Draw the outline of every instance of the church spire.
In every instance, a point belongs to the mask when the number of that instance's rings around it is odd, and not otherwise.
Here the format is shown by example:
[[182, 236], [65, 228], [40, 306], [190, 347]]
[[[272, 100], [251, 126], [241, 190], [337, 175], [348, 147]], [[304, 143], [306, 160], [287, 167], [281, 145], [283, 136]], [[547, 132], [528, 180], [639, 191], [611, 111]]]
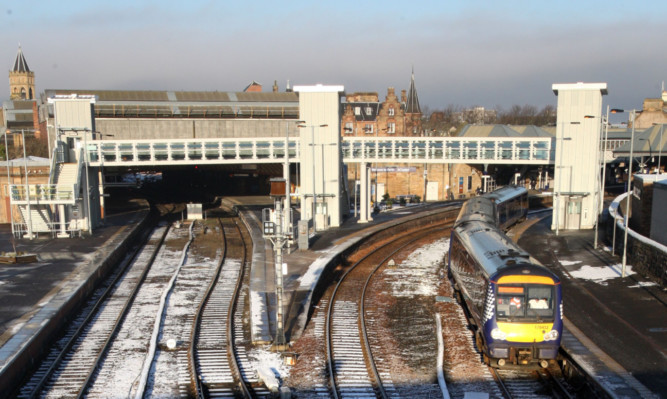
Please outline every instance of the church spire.
[[421, 110], [415, 86], [414, 71], [413, 67], [412, 71], [410, 87], [408, 93], [406, 105], [406, 113], [417, 114], [421, 114]]
[[30, 70], [23, 54], [23, 53], [20, 43], [17, 54], [12, 70], [9, 71], [10, 100], [33, 100], [35, 95], [35, 78], [34, 73]]
[[30, 72], [30, 70], [23, 54], [21, 46], [20, 47], [20, 43], [19, 46], [16, 58], [12, 72], [18, 72], [25, 73]]

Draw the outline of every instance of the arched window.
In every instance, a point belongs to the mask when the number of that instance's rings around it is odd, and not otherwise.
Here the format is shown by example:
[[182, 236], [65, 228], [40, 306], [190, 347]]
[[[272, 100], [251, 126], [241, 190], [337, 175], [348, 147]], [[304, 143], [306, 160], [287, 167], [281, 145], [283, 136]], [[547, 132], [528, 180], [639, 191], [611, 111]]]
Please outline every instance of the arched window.
[[26, 99], [26, 93], [25, 88], [21, 88], [20, 98], [22, 99]]

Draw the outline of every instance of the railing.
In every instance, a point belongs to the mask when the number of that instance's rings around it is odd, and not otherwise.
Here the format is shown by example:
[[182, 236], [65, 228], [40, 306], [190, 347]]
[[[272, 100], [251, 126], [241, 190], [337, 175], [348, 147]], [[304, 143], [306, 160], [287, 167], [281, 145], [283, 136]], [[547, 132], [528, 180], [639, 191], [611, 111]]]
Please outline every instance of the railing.
[[[90, 166], [97, 166], [104, 165], [109, 166], [135, 165], [184, 164], [259, 163], [276, 163], [284, 160], [286, 150], [285, 138], [275, 137], [268, 138], [236, 139], [201, 139], [179, 140], [127, 140], [87, 142]], [[299, 138], [289, 138], [287, 151], [290, 162], [299, 162]]]
[[354, 162], [409, 162], [432, 163], [475, 163], [518, 164], [542, 164], [553, 163], [555, 148], [552, 138], [499, 138], [495, 139], [485, 138], [398, 138], [377, 138], [345, 137], [341, 146], [343, 161], [347, 163]]
[[[425, 137], [417, 138], [395, 137], [344, 137], [341, 144], [343, 162], [407, 162], [430, 163], [485, 163], [508, 164], [545, 164], [554, 163], [554, 138], [463, 138]], [[278, 163], [284, 161], [285, 151], [285, 139], [277, 137], [265, 138], [234, 139], [144, 140], [129, 140], [88, 142], [88, 153], [91, 166], [105, 165], [110, 166], [177, 164], [209, 164]], [[300, 162], [300, 138], [290, 138], [287, 150], [290, 162]]]
[[[66, 233], [70, 235], [70, 237], [81, 236], [82, 230], [85, 227], [82, 221], [75, 220], [74, 222], [70, 222], [63, 228], [59, 222], [48, 222], [47, 224], [49, 227], [49, 234], [53, 237], [60, 233], [64, 231]], [[28, 228], [28, 224], [24, 222], [18, 222], [14, 221], [14, 236], [18, 238], [25, 236], [29, 232]], [[39, 235], [39, 232], [33, 232], [34, 234]]]
[[27, 186], [25, 185], [10, 185], [11, 199], [11, 204], [28, 204], [29, 201], [32, 205], [49, 204], [74, 204], [76, 200], [75, 189], [75, 185], [40, 184], [32, 184]]

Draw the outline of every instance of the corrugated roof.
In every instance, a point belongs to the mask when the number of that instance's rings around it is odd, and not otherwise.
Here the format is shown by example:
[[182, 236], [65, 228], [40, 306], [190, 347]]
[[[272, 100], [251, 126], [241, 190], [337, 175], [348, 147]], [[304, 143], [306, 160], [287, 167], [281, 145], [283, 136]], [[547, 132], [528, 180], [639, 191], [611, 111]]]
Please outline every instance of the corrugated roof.
[[506, 125], [466, 125], [458, 136], [463, 137], [521, 137], [522, 135], [518, 132], [512, 129]]
[[552, 131], [533, 125], [510, 125], [510, 128], [520, 133], [524, 137], [555, 137], [555, 127]]
[[458, 136], [463, 137], [527, 137], [554, 137], [555, 133], [555, 127], [539, 127], [532, 125], [508, 125], [495, 124], [491, 125], [466, 125]]
[[[667, 129], [663, 129], [661, 125], [656, 125], [643, 131], [635, 131], [634, 138], [632, 145], [633, 156], [647, 156], [663, 154], [667, 154]], [[613, 150], [614, 156], [630, 156], [631, 143], [628, 139], [628, 142]]]

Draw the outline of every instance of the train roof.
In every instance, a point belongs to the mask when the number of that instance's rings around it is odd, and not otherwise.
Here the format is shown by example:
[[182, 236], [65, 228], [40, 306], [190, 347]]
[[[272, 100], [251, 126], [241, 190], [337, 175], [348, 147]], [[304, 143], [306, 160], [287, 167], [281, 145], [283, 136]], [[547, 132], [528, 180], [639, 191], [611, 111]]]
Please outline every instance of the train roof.
[[466, 201], [462, 206], [455, 225], [472, 221], [480, 221], [495, 225], [496, 224], [495, 205], [491, 199], [485, 196], [473, 197]]
[[529, 254], [518, 246], [506, 235], [495, 227], [483, 222], [477, 221], [471, 221], [468, 223], [462, 224], [454, 229], [455, 233], [470, 255], [481, 265], [486, 276], [490, 277], [505, 268], [519, 264], [531, 263], [531, 259]]
[[498, 189], [490, 193], [485, 194], [484, 197], [488, 198], [496, 202], [503, 202], [513, 198], [527, 193], [527, 189], [518, 186], [510, 185]]

